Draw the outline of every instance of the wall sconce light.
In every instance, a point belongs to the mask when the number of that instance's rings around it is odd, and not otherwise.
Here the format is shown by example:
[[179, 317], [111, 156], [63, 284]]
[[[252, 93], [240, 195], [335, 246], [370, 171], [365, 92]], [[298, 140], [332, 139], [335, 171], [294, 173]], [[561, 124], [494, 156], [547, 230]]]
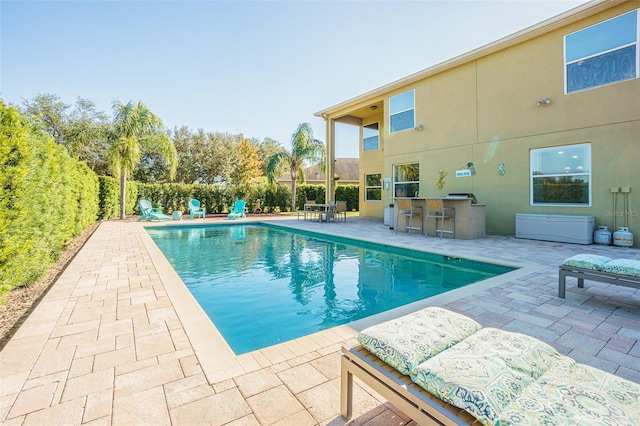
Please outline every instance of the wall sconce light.
[[473, 162], [468, 162], [470, 163], [467, 163], [468, 170], [470, 171], [471, 175], [475, 175], [476, 172], [475, 169]]
[[423, 130], [423, 126], [420, 124], [415, 127], [414, 126], [414, 130]]
[[543, 105], [550, 104], [551, 102], [550, 98], [544, 97], [538, 101], [537, 104], [538, 106]]

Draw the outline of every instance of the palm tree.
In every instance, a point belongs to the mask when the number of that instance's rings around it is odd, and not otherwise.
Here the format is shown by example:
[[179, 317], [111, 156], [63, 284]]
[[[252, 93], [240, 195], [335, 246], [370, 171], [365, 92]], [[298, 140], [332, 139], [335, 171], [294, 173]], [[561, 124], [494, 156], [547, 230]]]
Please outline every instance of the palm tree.
[[315, 162], [323, 160], [325, 153], [325, 148], [323, 142], [313, 138], [313, 131], [310, 123], [302, 123], [292, 135], [291, 144], [292, 145], [291, 152], [285, 151], [278, 152], [269, 157], [266, 171], [268, 179], [270, 185], [274, 185], [278, 177], [276, 175], [283, 165], [289, 169], [291, 180], [292, 206], [292, 211], [295, 211], [296, 195], [296, 182], [304, 183], [304, 176], [303, 167], [306, 161]]
[[130, 101], [126, 104], [120, 100], [114, 102], [112, 107], [114, 115], [111, 132], [111, 145], [109, 151], [110, 166], [114, 174], [120, 177], [120, 219], [125, 219], [126, 189], [127, 176], [132, 175], [144, 152], [157, 152], [162, 154], [166, 165], [169, 169], [170, 179], [173, 179], [177, 165], [177, 156], [175, 147], [164, 128], [161, 120], [141, 102], [134, 104]]

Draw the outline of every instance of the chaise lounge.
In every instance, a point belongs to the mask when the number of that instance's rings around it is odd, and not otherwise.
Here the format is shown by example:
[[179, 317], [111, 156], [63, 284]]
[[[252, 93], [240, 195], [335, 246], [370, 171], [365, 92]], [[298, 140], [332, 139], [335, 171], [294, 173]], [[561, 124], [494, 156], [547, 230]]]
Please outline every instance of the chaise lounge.
[[162, 209], [159, 207], [153, 207], [150, 201], [145, 199], [139, 200], [140, 216], [137, 221], [145, 220], [150, 221], [156, 220], [161, 221], [167, 221], [171, 219], [171, 217], [162, 213]]
[[350, 349], [342, 348], [341, 415], [347, 419], [352, 416], [353, 376], [358, 377], [420, 424], [467, 424], [480, 423], [486, 425], [513, 424], [640, 424], [640, 385], [587, 365], [580, 364], [539, 340], [523, 334], [483, 327], [472, 319], [441, 308], [430, 307], [403, 317], [367, 328], [358, 335], [359, 346]]
[[559, 287], [558, 296], [565, 299], [566, 283], [566, 277], [569, 276], [578, 278], [578, 288], [584, 288], [584, 280], [596, 281], [640, 289], [640, 261], [631, 259], [613, 259], [604, 256], [585, 254], [579, 254], [566, 259], [559, 267]]

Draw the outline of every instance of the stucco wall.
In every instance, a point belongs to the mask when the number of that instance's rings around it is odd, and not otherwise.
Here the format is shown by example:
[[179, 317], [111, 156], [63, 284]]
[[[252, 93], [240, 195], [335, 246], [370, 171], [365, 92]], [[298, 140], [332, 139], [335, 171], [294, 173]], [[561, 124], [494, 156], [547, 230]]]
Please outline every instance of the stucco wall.
[[[393, 164], [420, 162], [420, 195], [436, 197], [458, 192], [473, 192], [480, 203], [486, 204], [487, 228], [488, 233], [515, 234], [515, 213], [550, 213], [594, 215], [597, 223], [613, 227], [613, 198], [610, 187], [631, 186], [626, 213], [617, 218], [617, 226], [628, 224], [635, 236], [635, 245], [640, 247], [640, 78], [564, 95], [564, 35], [621, 14], [638, 6], [637, 2], [630, 2], [502, 51], [481, 58], [388, 93], [384, 100], [383, 111], [388, 111], [389, 97], [411, 89], [415, 90], [416, 125], [422, 125], [422, 130], [412, 129], [388, 135], [388, 113], [379, 114], [381, 150], [361, 153], [361, 179], [368, 173], [382, 172], [384, 177], [392, 176]], [[592, 205], [588, 207], [530, 206], [530, 149], [575, 144], [591, 143]], [[382, 217], [382, 208], [391, 202], [392, 192], [383, 190], [383, 201], [381, 206], [361, 201], [361, 214]], [[455, 171], [465, 168], [468, 162], [473, 162], [477, 174], [470, 177], [456, 178]], [[437, 190], [436, 183], [440, 167], [448, 173], [442, 190]], [[498, 163], [505, 163], [506, 172], [502, 177], [498, 172]], [[537, 101], [545, 97], [552, 99], [550, 104], [538, 105]]]

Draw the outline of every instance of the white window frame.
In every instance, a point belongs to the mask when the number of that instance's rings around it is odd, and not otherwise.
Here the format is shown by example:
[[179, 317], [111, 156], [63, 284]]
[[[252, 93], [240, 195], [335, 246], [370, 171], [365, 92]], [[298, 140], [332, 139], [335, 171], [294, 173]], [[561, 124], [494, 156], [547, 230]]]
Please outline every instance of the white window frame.
[[[362, 151], [365, 152], [376, 150], [380, 149], [380, 123], [377, 121], [375, 121], [362, 126], [363, 131], [362, 136]], [[375, 137], [377, 140], [377, 144], [375, 148], [366, 149], [366, 143], [367, 139], [371, 139]], [[375, 130], [375, 135], [366, 136], [365, 132], [368, 130], [372, 130], [371, 131]], [[375, 124], [379, 128], [373, 129], [367, 126], [371, 126]]]
[[[420, 163], [416, 162], [417, 163], [409, 163], [393, 164], [393, 197], [413, 197], [419, 192], [419, 188], [420, 184], [419, 183]], [[408, 165], [416, 165], [418, 169], [418, 177], [417, 175], [418, 180], [412, 181], [397, 181], [396, 178], [397, 174], [396, 171], [397, 167], [405, 166]], [[415, 188], [418, 188], [412, 193], [406, 193], [403, 195], [397, 195], [397, 187], [400, 185], [413, 185], [416, 184]]]
[[[365, 201], [370, 202], [381, 202], [382, 200], [382, 173], [370, 173], [364, 175], [365, 193]], [[368, 176], [373, 176], [378, 174], [380, 182], [380, 185], [377, 185], [367, 186]], [[380, 198], [378, 199], [369, 199], [368, 196], [368, 190], [370, 189], [379, 189], [380, 191]]]
[[[406, 91], [390, 97], [389, 100], [389, 133], [397, 133], [403, 131], [409, 130], [415, 128], [416, 119], [415, 114], [415, 88], [410, 90]], [[413, 111], [413, 125], [409, 127], [401, 129], [394, 130], [392, 124], [392, 117], [396, 115], [408, 112], [409, 111]], [[412, 98], [413, 102], [411, 107], [397, 110], [394, 110], [393, 104], [393, 100], [407, 94], [408, 93], [412, 93]]]
[[[592, 179], [591, 172], [592, 168], [591, 147], [590, 143], [569, 145], [530, 149], [530, 206], [537, 206], [591, 207], [592, 203]], [[563, 203], [541, 202], [535, 202], [534, 197], [534, 179], [563, 177], [566, 176], [585, 176], [588, 180], [588, 203]], [[580, 170], [573, 171], [569, 169], [563, 173], [558, 172], [543, 174], [534, 174], [535, 169], [542, 169], [542, 167], [537, 167], [535, 156], [538, 152], [545, 151], [554, 152], [559, 155], [565, 155], [565, 150], [580, 147], [585, 148], [585, 159], [579, 164], [584, 164], [583, 170], [586, 168], [586, 171], [578, 171]], [[571, 160], [566, 160], [567, 164]]]
[[[636, 9], [601, 22], [564, 36], [564, 91], [565, 95], [579, 92], [618, 83], [640, 77], [640, 9]], [[635, 46], [635, 76], [598, 84], [594, 84], [587, 87], [571, 90], [569, 90], [568, 69], [570, 65], [596, 58], [600, 56], [618, 51], [632, 46]], [[630, 14], [635, 14], [636, 20], [636, 26], [635, 41], [630, 43], [622, 44], [600, 51], [595, 52], [583, 57], [575, 58], [567, 60], [568, 53], [567, 48], [567, 38], [579, 36], [582, 33], [586, 34], [597, 29], [598, 26], [602, 26], [604, 32], [604, 25], [614, 20]]]

